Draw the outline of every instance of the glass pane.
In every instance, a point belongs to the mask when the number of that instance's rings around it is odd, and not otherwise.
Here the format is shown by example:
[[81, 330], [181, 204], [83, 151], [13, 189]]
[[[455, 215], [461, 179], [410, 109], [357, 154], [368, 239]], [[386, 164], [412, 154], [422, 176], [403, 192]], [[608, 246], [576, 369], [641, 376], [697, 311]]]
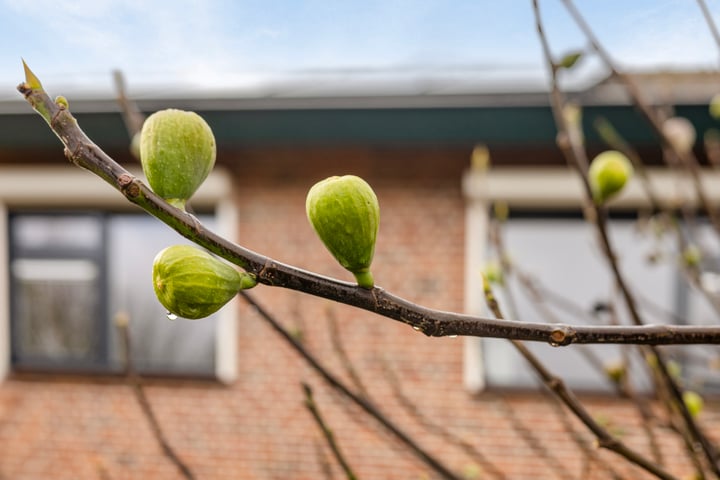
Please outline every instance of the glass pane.
[[94, 358], [97, 347], [97, 334], [95, 326], [99, 303], [98, 268], [93, 262], [85, 260], [52, 260], [18, 259], [12, 262], [12, 272], [15, 288], [14, 292], [15, 310], [14, 326], [17, 340], [16, 350], [20, 353], [21, 359], [66, 360], [88, 360]]
[[[144, 215], [117, 215], [112, 217], [109, 227], [110, 315], [122, 311], [128, 313], [130, 318], [132, 346], [134, 363], [138, 370], [156, 373], [172, 373], [210, 376], [214, 374], [215, 356], [215, 336], [217, 321], [215, 316], [200, 320], [169, 320], [166, 311], [155, 297], [152, 284], [152, 267], [153, 259], [159, 251], [170, 245], [191, 243], [154, 218]], [[114, 343], [113, 361], [119, 368], [122, 364], [122, 351], [116, 337]], [[213, 228], [212, 216], [200, 216], [200, 220], [209, 228]]]
[[[605, 261], [597, 245], [593, 230], [583, 220], [535, 219], [516, 219], [508, 222], [505, 232], [506, 247], [512, 260], [517, 266], [537, 279], [544, 288], [576, 304], [589, 314], [598, 305], [617, 299], [617, 305], [622, 305]], [[670, 261], [651, 265], [645, 259], [655, 245], [654, 240], [636, 232], [634, 221], [614, 221], [610, 229], [616, 251], [621, 252], [620, 264], [647, 316], [648, 323], [667, 323], [670, 319], [656, 314], [658, 307], [672, 313], [677, 295], [676, 286], [676, 270]], [[617, 346], [603, 345], [554, 348], [546, 344], [528, 343], [528, 347], [541, 358], [549, 369], [560, 376], [573, 388], [594, 390], [610, 388], [604, 376], [592, 362], [622, 361], [621, 351]], [[495, 386], [522, 387], [538, 385], [534, 374], [508, 342], [488, 339], [483, 342], [488, 383]], [[540, 309], [535, 299], [517, 282], [512, 282], [511, 286], [517, 308], [517, 319], [530, 322], [548, 322], [544, 308], [550, 310], [557, 321], [570, 324], [594, 323], [601, 324], [608, 320], [600, 313], [593, 317], [562, 309], [548, 297]], [[630, 358], [635, 372], [636, 388], [643, 389], [649, 385], [638, 362]], [[498, 297], [509, 318], [508, 300], [498, 291]], [[618, 313], [622, 323], [630, 323], [623, 306]]]
[[73, 249], [81, 250], [96, 249], [100, 246], [102, 239], [102, 228], [100, 218], [86, 215], [63, 215], [59, 216], [53, 215], [21, 215], [12, 218], [11, 229], [14, 244], [24, 250]]
[[[720, 303], [720, 249], [713, 228], [706, 223], [698, 223], [697, 227], [690, 232], [696, 243], [702, 247], [704, 253], [702, 258], [701, 267], [703, 272], [700, 279], [707, 295], [701, 292], [687, 281], [683, 275], [680, 282], [681, 296], [679, 315], [689, 323], [700, 325], [717, 325], [720, 313], [713, 302]], [[680, 357], [683, 364], [682, 372], [686, 388], [715, 392], [720, 392], [720, 379], [718, 373], [720, 369], [720, 351], [714, 346], [701, 346], [681, 350]]]

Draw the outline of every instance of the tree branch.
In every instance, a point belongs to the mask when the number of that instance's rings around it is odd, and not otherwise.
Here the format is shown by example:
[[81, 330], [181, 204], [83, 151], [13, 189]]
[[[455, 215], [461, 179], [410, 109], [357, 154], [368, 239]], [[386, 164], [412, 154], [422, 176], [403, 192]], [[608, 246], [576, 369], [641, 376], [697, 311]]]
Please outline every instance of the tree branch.
[[446, 466], [416, 443], [410, 436], [401, 430], [389, 419], [372, 404], [367, 400], [351, 391], [348, 387], [331, 373], [290, 333], [266, 310], [257, 302], [248, 291], [240, 291], [239, 296], [245, 300], [297, 353], [317, 372], [324, 381], [376, 420], [423, 462], [444, 478], [452, 480], [460, 479]]
[[[628, 447], [621, 441], [613, 436], [604, 428], [597, 423], [573, 393], [566, 386], [562, 379], [553, 375], [532, 353], [525, 345], [517, 341], [512, 341], [513, 345], [531, 366], [543, 382], [588, 429], [596, 436], [599, 446], [615, 452], [635, 464], [663, 480], [677, 480], [676, 478], [659, 466]], [[499, 318], [503, 318], [502, 312], [487, 282], [485, 282], [485, 296], [489, 309]]]
[[417, 305], [378, 287], [369, 290], [350, 283], [329, 278], [279, 262], [226, 240], [203, 226], [195, 217], [170, 205], [150, 190], [146, 185], [117, 163], [92, 142], [80, 128], [67, 107], [67, 101], [52, 101], [35, 77], [27, 68], [27, 81], [17, 87], [32, 106], [45, 120], [64, 145], [67, 158], [74, 164], [92, 172], [119, 191], [130, 201], [165, 223], [185, 237], [255, 275], [260, 284], [286, 288], [361, 308], [404, 323], [429, 336], [451, 336], [456, 335], [501, 338], [544, 342], [559, 346], [581, 343], [653, 344], [720, 344], [720, 326], [675, 326], [663, 325], [598, 327], [510, 322], [431, 309]]
[[335, 436], [332, 430], [327, 424], [321, 414], [314, 399], [311, 387], [307, 383], [302, 383], [303, 390], [305, 395], [305, 399], [304, 404], [310, 413], [321, 431], [336, 460], [341, 467], [346, 476], [347, 480], [357, 480], [357, 477], [347, 461], [335, 439]]
[[[607, 231], [607, 208], [599, 207], [593, 200], [592, 190], [588, 180], [588, 162], [585, 150], [577, 140], [577, 125], [570, 126], [562, 114], [563, 100], [557, 82], [557, 66], [553, 60], [547, 40], [543, 30], [537, 0], [533, 0], [533, 4], [538, 34], [541, 41], [543, 53], [551, 75], [551, 103], [558, 132], [558, 145], [568, 161], [577, 171], [583, 185], [591, 221], [596, 227], [602, 249], [615, 280], [625, 302], [633, 324], [640, 327], [644, 325], [638, 310], [636, 301], [620, 271], [616, 256]], [[669, 373], [663, 353], [653, 346], [649, 346], [651, 355], [655, 358], [660, 379], [669, 392], [673, 403], [683, 420], [692, 438], [701, 445], [704, 454], [713, 471], [720, 477], [720, 455], [715, 446], [702, 431], [690, 414], [683, 400], [682, 390]], [[690, 153], [683, 156], [683, 152], [678, 152], [664, 135], [655, 117], [641, 99], [633, 84], [628, 80], [627, 86], [640, 109], [647, 112], [647, 119], [658, 131], [664, 145], [671, 147], [680, 158], [691, 157]], [[609, 58], [591, 33], [587, 25], [579, 14], [570, 0], [562, 0], [580, 26], [587, 34], [596, 50], [611, 65]], [[711, 219], [714, 213], [708, 204], [704, 204]], [[696, 184], [697, 189], [702, 189], [701, 185]], [[697, 193], [702, 198], [701, 190]]]
[[132, 359], [132, 347], [129, 329], [129, 324], [130, 320], [126, 313], [119, 313], [115, 319], [115, 324], [119, 331], [124, 355], [124, 361], [125, 375], [128, 383], [133, 390], [134, 394], [143, 414], [147, 420], [151, 428], [152, 433], [165, 455], [177, 468], [186, 480], [194, 480], [195, 476], [189, 467], [177, 454], [170, 444], [166, 437], [150, 403], [141, 380], [134, 367]]
[[681, 151], [668, 138], [663, 130], [661, 121], [644, 99], [638, 87], [630, 77], [620, 72], [607, 52], [601, 45], [584, 19], [576, 8], [572, 0], [561, 0], [579, 27], [585, 34], [593, 48], [615, 77], [623, 83], [635, 106], [646, 120], [665, 148], [674, 153], [688, 170], [692, 178], [698, 199], [706, 213], [716, 233], [720, 236], [720, 216], [708, 197], [700, 178], [699, 163], [692, 150]]

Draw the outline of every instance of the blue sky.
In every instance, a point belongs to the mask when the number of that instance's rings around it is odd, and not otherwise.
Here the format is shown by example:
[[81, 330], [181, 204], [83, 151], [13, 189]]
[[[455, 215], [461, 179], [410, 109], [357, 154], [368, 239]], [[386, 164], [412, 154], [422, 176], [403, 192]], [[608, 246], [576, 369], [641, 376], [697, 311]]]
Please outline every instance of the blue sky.
[[[396, 76], [465, 78], [466, 89], [488, 80], [496, 89], [514, 83], [543, 85], [545, 73], [529, 0], [307, 0], [159, 0], [34, 0], [30, 2], [0, 0], [0, 101], [15, 96], [14, 87], [22, 80], [20, 57], [24, 58], [53, 94], [63, 91], [112, 92], [111, 70], [122, 69], [132, 90], [160, 93], [214, 89], [261, 89], [263, 85], [289, 78], [326, 78], [328, 82], [364, 76], [371, 79], [387, 71]], [[672, 68], [717, 69], [720, 55], [695, 0], [575, 0], [605, 46], [624, 67], [635, 69]], [[542, 0], [541, 6], [551, 44], [557, 55], [586, 44], [559, 0]], [[601, 75], [598, 61], [587, 58], [575, 74], [580, 79]], [[716, 22], [720, 23], [720, 0], [706, 0]]]

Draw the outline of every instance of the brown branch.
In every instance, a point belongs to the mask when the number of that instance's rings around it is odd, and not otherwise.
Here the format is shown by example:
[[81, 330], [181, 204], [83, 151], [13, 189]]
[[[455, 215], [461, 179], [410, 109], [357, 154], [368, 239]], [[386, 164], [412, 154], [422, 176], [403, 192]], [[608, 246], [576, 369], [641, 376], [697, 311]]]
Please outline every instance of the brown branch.
[[[542, 314], [549, 315], [545, 318], [551, 323], [557, 323], [554, 314], [544, 306], [543, 298], [531, 281], [528, 275], [521, 271], [513, 264], [505, 259], [509, 258], [505, 247], [504, 238], [500, 223], [494, 219], [490, 225], [490, 238], [498, 256], [503, 259], [502, 264], [504, 282], [502, 288], [511, 311], [517, 317], [517, 307], [509, 281], [513, 277], [517, 277], [522, 285], [528, 290]], [[611, 381], [612, 386], [622, 395], [631, 399], [633, 404], [637, 407], [644, 421], [643, 426], [656, 463], [662, 464], [662, 456], [650, 423], [653, 418], [652, 414], [644, 399], [638, 397], [627, 382], [621, 382]], [[554, 402], [552, 404], [564, 428], [590, 461], [599, 462], [615, 479], [619, 478], [618, 474], [605, 462], [598, 458], [596, 454], [577, 433], [569, 422], [565, 410], [560, 409], [556, 398], [553, 398]], [[586, 346], [581, 346], [577, 351], [606, 379], [609, 380], [601, 360]], [[576, 312], [585, 313], [583, 309], [570, 300], [553, 293], [553, 298], [561, 301], [561, 305]], [[540, 364], [539, 359], [535, 361]]]
[[[610, 434], [607, 430], [597, 423], [577, 398], [566, 386], [562, 379], [553, 375], [532, 353], [525, 345], [517, 341], [512, 341], [513, 345], [539, 376], [546, 387], [555, 394], [576, 417], [596, 436], [599, 446], [614, 452], [659, 478], [666, 480], [677, 480], [675, 477], [656, 464], [628, 447], [621, 441]], [[485, 298], [489, 308], [498, 318], [503, 318], [502, 312], [493, 294], [489, 284], [485, 281]]]
[[[588, 179], [588, 161], [584, 148], [576, 141], [577, 135], [572, 131], [579, 126], [569, 126], [562, 114], [563, 100], [557, 82], [557, 67], [554, 62], [542, 27], [537, 0], [533, 0], [537, 28], [546, 62], [551, 73], [551, 104], [558, 131], [558, 145], [565, 156], [569, 164], [575, 167], [583, 184], [591, 221], [596, 227], [602, 249], [617, 285], [625, 302], [633, 324], [637, 326], [645, 325], [638, 310], [636, 301], [620, 271], [618, 262], [607, 231], [607, 209], [599, 207], [593, 200], [593, 195]], [[647, 347], [657, 361], [657, 367], [662, 383], [668, 390], [674, 406], [676, 407], [693, 439], [702, 446], [702, 450], [713, 471], [720, 477], [720, 455], [715, 446], [700, 428], [686, 407], [681, 389], [669, 373], [663, 353], [653, 346]], [[600, 47], [575, 8], [570, 0], [562, 0], [581, 27], [588, 35], [597, 51]], [[675, 149], [660, 131], [665, 144]], [[649, 121], [656, 121], [654, 116], [650, 114]], [[637, 103], [647, 108], [641, 100]], [[639, 95], [633, 98], [639, 99]], [[707, 213], [712, 214], [710, 209]]]
[[20, 85], [18, 89], [47, 122], [65, 146], [65, 154], [72, 163], [94, 173], [119, 191], [130, 201], [165, 223], [187, 238], [255, 275], [260, 284], [291, 289], [364, 309], [404, 323], [429, 336], [475, 336], [546, 342], [560, 347], [574, 343], [660, 344], [688, 344], [709, 343], [720, 344], [720, 326], [671, 326], [667, 325], [598, 327], [563, 325], [549, 325], [520, 322], [507, 322], [485, 317], [465, 315], [431, 309], [414, 304], [380, 288], [366, 289], [354, 284], [333, 279], [282, 263], [233, 243], [209, 230], [193, 216], [171, 206], [106, 154], [87, 137], [62, 102], [53, 102], [38, 83], [28, 82]]
[[448, 429], [430, 419], [425, 415], [421, 411], [418, 407], [405, 393], [398, 377], [392, 369], [385, 359], [382, 360], [383, 368], [386, 378], [390, 384], [394, 395], [402, 408], [424, 428], [431, 433], [439, 436], [449, 443], [454, 445], [463, 451], [470, 457], [477, 461], [487, 474], [495, 478], [502, 480], [506, 478], [505, 474], [501, 471], [477, 448], [469, 442], [458, 436]]
[[190, 468], [177, 454], [168, 441], [151, 405], [146, 393], [141, 379], [135, 370], [132, 358], [132, 347], [129, 329], [129, 324], [130, 320], [127, 314], [120, 312], [115, 319], [115, 324], [120, 334], [123, 351], [124, 367], [125, 375], [127, 382], [132, 389], [143, 414], [151, 428], [153, 435], [160, 446], [164, 454], [176, 467], [185, 479], [190, 480], [194, 480], [195, 476]]
[[129, 135], [131, 139], [141, 131], [145, 117], [134, 102], [129, 100], [127, 94], [126, 86], [123, 74], [121, 70], [114, 70], [113, 75], [118, 103], [121, 109], [122, 117]]
[[353, 392], [341, 381], [336, 377], [325, 367], [289, 332], [277, 321], [274, 316], [260, 305], [248, 291], [240, 291], [239, 296], [245, 300], [288, 344], [298, 354], [316, 371], [325, 382], [376, 420], [389, 432], [412, 452], [418, 458], [444, 478], [456, 480], [460, 479], [448, 467], [425, 450], [366, 399]]
[[367, 390], [360, 376], [355, 368], [346, 351], [340, 335], [337, 319], [332, 306], [328, 304], [327, 313], [327, 322], [330, 335], [331, 343], [336, 354], [340, 360], [343, 367], [358, 391], [366, 398], [369, 398]]
[[698, 200], [707, 214], [710, 221], [717, 234], [720, 235], [720, 216], [708, 197], [700, 178], [699, 162], [691, 150], [681, 151], [669, 139], [663, 130], [661, 120], [644, 99], [637, 85], [628, 75], [621, 73], [607, 52], [602, 46], [587, 23], [576, 8], [572, 0], [561, 0], [578, 26], [588, 39], [592, 47], [614, 76], [623, 83], [635, 106], [647, 121], [653, 131], [660, 140], [663, 146], [674, 154], [688, 170], [693, 181]]
[[714, 21], [710, 13], [704, 0], [696, 0], [702, 12], [704, 18], [710, 30], [717, 47], [720, 49], [720, 34]]
[[[676, 235], [679, 245], [678, 252], [685, 252], [689, 245], [678, 222], [680, 221], [674, 212], [660, 204], [658, 196], [655, 192], [638, 153], [622, 137], [605, 118], [597, 118], [594, 125], [601, 138], [613, 148], [622, 152], [630, 159], [651, 206], [652, 211], [660, 214], [665, 222], [672, 227]], [[681, 267], [689, 282], [706, 300], [716, 313], [720, 313], [720, 300], [703, 286], [700, 280], [700, 268], [688, 266], [683, 260]], [[688, 226], [693, 226], [693, 218], [687, 208], [681, 208], [682, 217]]]
[[336, 440], [333, 432], [324, 419], [314, 399], [311, 387], [307, 383], [302, 383], [303, 390], [305, 395], [304, 405], [308, 409], [319, 428], [334, 457], [344, 472], [347, 480], [357, 480], [357, 477], [350, 466], [342, 452]]
[[317, 458], [321, 468], [323, 475], [326, 480], [333, 480], [334, 477], [331, 466], [324, 453], [324, 451], [319, 441], [316, 441], [315, 444]]

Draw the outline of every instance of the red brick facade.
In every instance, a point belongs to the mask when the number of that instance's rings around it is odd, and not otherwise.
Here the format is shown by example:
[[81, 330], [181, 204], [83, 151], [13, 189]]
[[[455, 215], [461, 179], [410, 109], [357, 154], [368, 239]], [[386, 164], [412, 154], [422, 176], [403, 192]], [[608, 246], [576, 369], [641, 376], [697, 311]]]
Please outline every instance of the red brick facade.
[[[289, 328], [302, 334], [304, 345], [341, 378], [350, 381], [331, 338], [328, 316], [336, 318], [342, 343], [371, 400], [416, 441], [465, 479], [494, 478], [484, 465], [432, 431], [401, 407], [386, 369], [396, 372], [404, 392], [428, 421], [441, 426], [479, 450], [508, 479], [611, 478], [601, 463], [589, 462], [566, 432], [550, 397], [536, 392], [486, 392], [473, 396], [463, 389], [463, 338], [430, 339], [397, 322], [294, 292], [260, 286], [251, 293]], [[436, 479], [436, 475], [374, 421], [327, 386], [252, 309], [238, 303], [232, 308], [239, 308], [239, 377], [229, 387], [207, 381], [147, 379], [145, 389], [170, 444], [199, 479], [327, 479], [322, 463], [328, 463], [335, 479], [343, 477], [304, 404], [300, 381], [312, 385], [318, 405], [359, 479]], [[252, 168], [235, 170], [235, 188], [240, 218], [239, 241], [246, 246], [281, 261], [334, 277], [350, 279], [323, 248], [308, 225], [304, 210], [305, 192], [315, 180], [332, 173], [362, 173], [374, 185], [381, 204], [381, 225], [374, 266], [377, 284], [415, 302], [437, 308], [458, 311], [463, 309], [464, 208], [457, 162], [435, 179], [421, 168], [413, 173], [412, 155], [403, 157], [404, 167], [362, 164], [365, 153], [359, 154], [349, 169], [331, 167], [327, 163], [348, 164], [341, 160], [295, 163], [298, 174], [280, 171], [262, 175]], [[13, 376], [0, 385], [0, 480], [176, 479], [182, 476], [164, 455], [128, 386], [116, 378], [36, 376]], [[632, 447], [649, 452], [636, 410], [627, 402], [610, 397], [582, 396], [593, 415], [612, 419], [613, 430]], [[680, 477], [691, 472], [680, 444], [655, 426], [669, 469]], [[593, 450], [624, 479], [651, 478], [609, 452]], [[720, 410], [711, 404], [700, 416], [706, 430], [720, 440]], [[593, 437], [573, 419], [572, 428], [592, 447]]]

